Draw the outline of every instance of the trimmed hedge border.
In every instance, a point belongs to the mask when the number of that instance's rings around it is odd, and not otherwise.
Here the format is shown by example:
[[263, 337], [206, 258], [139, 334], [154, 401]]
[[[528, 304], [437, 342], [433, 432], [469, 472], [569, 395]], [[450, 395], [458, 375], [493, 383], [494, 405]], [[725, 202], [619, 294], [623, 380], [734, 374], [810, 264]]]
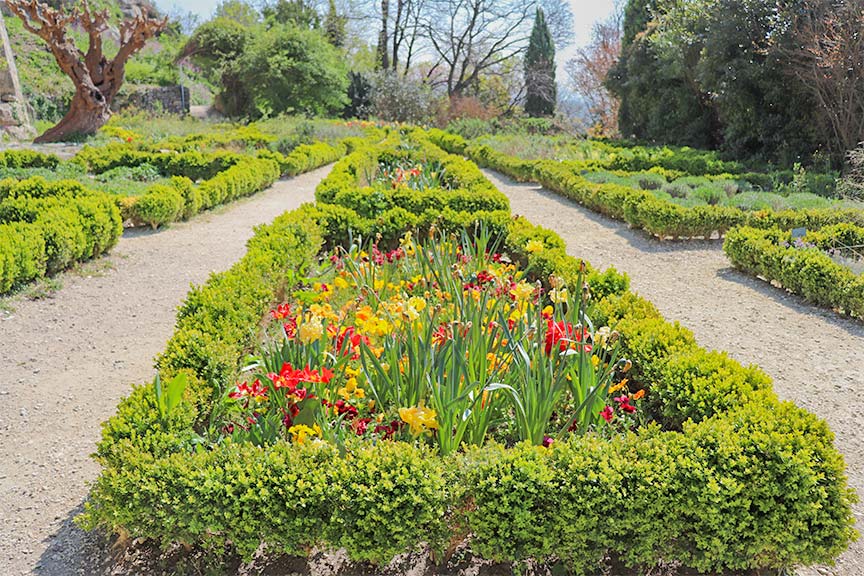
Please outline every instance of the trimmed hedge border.
[[[288, 155], [264, 149], [257, 151], [255, 155], [247, 155], [224, 151], [204, 153], [193, 150], [152, 150], [118, 143], [96, 148], [86, 146], [72, 161], [78, 163], [89, 172], [98, 174], [119, 167], [133, 167], [150, 163], [172, 178], [172, 184], [154, 184], [142, 196], [117, 199], [124, 219], [156, 228], [167, 223], [187, 219], [201, 211], [266, 189], [282, 176], [294, 176], [336, 161], [364, 140], [355, 138], [348, 138], [333, 145], [322, 142], [299, 146]], [[196, 188], [195, 182], [203, 180]]]
[[479, 165], [499, 171], [519, 181], [536, 181], [547, 189], [611, 218], [627, 222], [631, 227], [644, 230], [657, 237], [683, 239], [721, 237], [731, 228], [743, 226], [765, 229], [776, 227], [786, 229], [805, 227], [812, 229], [843, 223], [864, 226], [864, 210], [850, 209], [817, 209], [773, 211], [769, 210], [747, 211], [732, 207], [718, 206], [699, 206], [688, 208], [656, 197], [649, 192], [611, 183], [593, 183], [581, 176], [581, 171], [590, 168], [590, 163], [570, 161], [527, 161], [503, 154], [485, 145], [472, 145], [460, 137], [437, 129], [429, 130], [430, 139], [449, 152], [467, 156]]
[[[552, 232], [511, 217], [506, 209], [466, 213], [445, 205], [437, 215], [426, 208], [427, 198], [386, 197], [381, 208], [363, 216], [352, 207], [367, 210], [360, 172], [351, 172], [394, 150], [361, 149], [340, 161], [318, 190], [320, 204], [304, 206], [258, 228], [242, 261], [192, 291], [178, 314], [177, 331], [157, 363], [163, 379], [182, 372], [191, 377], [184, 401], [166, 420], [159, 417], [152, 383], [137, 387], [105, 424], [96, 459], [104, 466], [81, 520], [85, 526], [120, 530], [166, 544], [180, 542], [220, 551], [227, 542], [248, 559], [264, 541], [272, 551], [304, 555], [314, 546], [344, 547], [353, 560], [385, 563], [396, 554], [426, 546], [439, 553], [470, 533], [471, 551], [495, 561], [561, 561], [575, 573], [585, 573], [611, 554], [628, 566], [653, 566], [664, 561], [703, 571], [742, 571], [833, 561], [855, 536], [851, 506], [856, 496], [847, 486], [842, 457], [832, 445], [833, 435], [823, 420], [773, 395], [769, 378], [756, 367], [746, 368], [722, 354], [701, 350], [688, 330], [664, 321], [652, 304], [628, 291], [627, 280], [612, 270], [591, 277], [600, 319], [620, 332], [624, 351], [634, 362], [633, 378], [648, 390], [657, 424], [607, 442], [591, 437], [553, 444], [550, 449], [519, 445], [509, 450], [493, 445], [444, 458], [416, 445], [387, 442], [353, 445], [344, 459], [333, 446], [280, 444], [263, 448], [227, 442], [212, 449], [189, 450], [196, 431], [207, 422], [212, 395], [230, 386], [245, 352], [253, 345], [260, 321], [284, 289], [317, 263], [321, 247], [346, 240], [347, 230], [407, 227], [448, 229], [483, 222], [502, 239], [512, 258], [541, 273], [556, 272], [572, 281], [580, 262], [566, 254], [563, 241]], [[409, 135], [419, 149], [445, 163], [461, 201], [506, 203], [471, 162], [437, 151], [421, 132]], [[543, 251], [525, 254], [527, 239], [543, 239]]]
[[831, 308], [864, 321], [864, 275], [857, 275], [850, 269], [834, 261], [825, 251], [831, 249], [839, 242], [845, 245], [864, 245], [864, 228], [848, 224], [840, 224], [809, 232], [800, 240], [807, 244], [812, 244], [813, 248], [800, 248], [795, 246], [790, 233], [776, 228], [765, 230], [744, 227], [733, 229], [727, 234], [723, 248], [727, 256], [738, 269], [776, 283], [814, 304]]
[[64, 269], [79, 261], [86, 260], [106, 252], [115, 245], [122, 233], [122, 220], [114, 199], [107, 194], [87, 190], [80, 182], [70, 180], [49, 182], [39, 176], [20, 181], [9, 179], [0, 181], [0, 295], [18, 286]]
[[[72, 180], [52, 182], [36, 177], [20, 181], [8, 180], [0, 182], [0, 295], [18, 286], [64, 269], [79, 261], [87, 260], [110, 250], [122, 234], [124, 220], [156, 227], [167, 223], [187, 219], [201, 211], [264, 190], [283, 175], [293, 176], [336, 161], [354, 147], [366, 143], [362, 139], [348, 138], [334, 146], [324, 143], [300, 146], [288, 155], [262, 150], [255, 156], [225, 152], [203, 153], [195, 151], [173, 152], [150, 151], [123, 144], [113, 144], [102, 147], [85, 147], [72, 161], [97, 174], [120, 166], [136, 166], [150, 162], [172, 178], [170, 184], [154, 184], [140, 197], [119, 198], [106, 193], [87, 190], [81, 183]], [[56, 156], [27, 150], [0, 152], [0, 167], [56, 169], [60, 162]], [[205, 178], [198, 186], [192, 181]]]

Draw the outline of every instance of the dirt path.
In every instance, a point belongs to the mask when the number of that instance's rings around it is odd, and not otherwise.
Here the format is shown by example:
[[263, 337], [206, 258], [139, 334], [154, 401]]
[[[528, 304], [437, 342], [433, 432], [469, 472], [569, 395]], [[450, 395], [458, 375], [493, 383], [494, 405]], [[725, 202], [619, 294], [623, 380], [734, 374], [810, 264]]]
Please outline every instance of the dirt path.
[[34, 573], [56, 575], [97, 573], [98, 547], [71, 524], [87, 492], [86, 483], [96, 477], [99, 468], [90, 456], [100, 435], [100, 423], [113, 414], [118, 400], [129, 392], [130, 386], [153, 377], [152, 358], [161, 351], [173, 331], [176, 309], [188, 292], [190, 283], [202, 284], [212, 272], [227, 269], [245, 253], [245, 244], [256, 225], [272, 221], [279, 214], [313, 199], [315, 186], [330, 171], [328, 167], [275, 184], [272, 189], [156, 233], [139, 232], [127, 233], [109, 256], [84, 268], [94, 275], [67, 273], [60, 277], [63, 287], [50, 298], [33, 301], [17, 297], [0, 302], [14, 311], [0, 311], [0, 575], [11, 576]]
[[[724, 350], [742, 363], [759, 365], [774, 378], [777, 393], [827, 420], [837, 437], [836, 445], [845, 455], [851, 484], [864, 498], [864, 330], [864, 325], [808, 305], [798, 298], [732, 269], [718, 241], [689, 243], [660, 242], [617, 221], [610, 220], [532, 184], [520, 184], [488, 170], [486, 174], [510, 199], [513, 213], [523, 215], [536, 224], [549, 228], [563, 237], [571, 254], [584, 257], [599, 268], [613, 267], [630, 275], [632, 289], [655, 303], [667, 320], [677, 320], [694, 332], [700, 344], [710, 349]], [[841, 559], [836, 568], [821, 569], [819, 573], [846, 576], [864, 576], [864, 536]], [[864, 532], [864, 506], [858, 504], [855, 510], [859, 532]]]

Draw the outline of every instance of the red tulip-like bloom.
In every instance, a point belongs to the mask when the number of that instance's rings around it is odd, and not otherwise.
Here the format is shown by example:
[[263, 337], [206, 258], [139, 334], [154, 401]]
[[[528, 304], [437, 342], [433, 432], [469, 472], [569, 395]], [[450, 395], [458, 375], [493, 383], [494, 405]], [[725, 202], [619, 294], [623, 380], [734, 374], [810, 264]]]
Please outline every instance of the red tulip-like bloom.
[[600, 411], [601, 417], [607, 422], [611, 422], [614, 417], [614, 411], [612, 407], [607, 405], [604, 409]]

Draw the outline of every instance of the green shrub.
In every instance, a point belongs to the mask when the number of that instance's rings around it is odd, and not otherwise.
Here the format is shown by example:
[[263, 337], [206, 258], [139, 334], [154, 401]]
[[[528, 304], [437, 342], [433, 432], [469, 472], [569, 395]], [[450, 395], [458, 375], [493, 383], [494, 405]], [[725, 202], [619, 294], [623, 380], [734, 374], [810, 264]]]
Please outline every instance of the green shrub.
[[135, 220], [142, 222], [155, 229], [164, 224], [178, 220], [184, 214], [185, 202], [183, 194], [174, 187], [169, 185], [156, 184], [150, 187], [146, 193], [139, 198], [134, 205], [133, 215]]
[[775, 282], [815, 304], [832, 308], [860, 318], [864, 318], [864, 276], [855, 274], [852, 270], [834, 261], [824, 250], [847, 241], [853, 244], [864, 238], [864, 229], [849, 223], [826, 227], [807, 234], [802, 241], [806, 243], [814, 242], [815, 248], [797, 248], [792, 243], [791, 234], [776, 228], [766, 230], [744, 227], [731, 230], [724, 241], [724, 251], [734, 265], [743, 271]]

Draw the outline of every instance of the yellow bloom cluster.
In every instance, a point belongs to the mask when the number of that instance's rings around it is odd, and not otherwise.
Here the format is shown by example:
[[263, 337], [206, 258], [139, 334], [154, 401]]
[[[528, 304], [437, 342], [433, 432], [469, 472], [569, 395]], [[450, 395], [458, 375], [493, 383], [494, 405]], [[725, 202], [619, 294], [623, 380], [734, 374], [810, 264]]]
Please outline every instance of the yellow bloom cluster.
[[419, 406], [408, 408], [399, 408], [399, 414], [400, 418], [409, 425], [409, 428], [412, 435], [417, 436], [424, 434], [439, 427], [436, 420], [437, 414], [434, 410], [425, 407], [421, 401]]

